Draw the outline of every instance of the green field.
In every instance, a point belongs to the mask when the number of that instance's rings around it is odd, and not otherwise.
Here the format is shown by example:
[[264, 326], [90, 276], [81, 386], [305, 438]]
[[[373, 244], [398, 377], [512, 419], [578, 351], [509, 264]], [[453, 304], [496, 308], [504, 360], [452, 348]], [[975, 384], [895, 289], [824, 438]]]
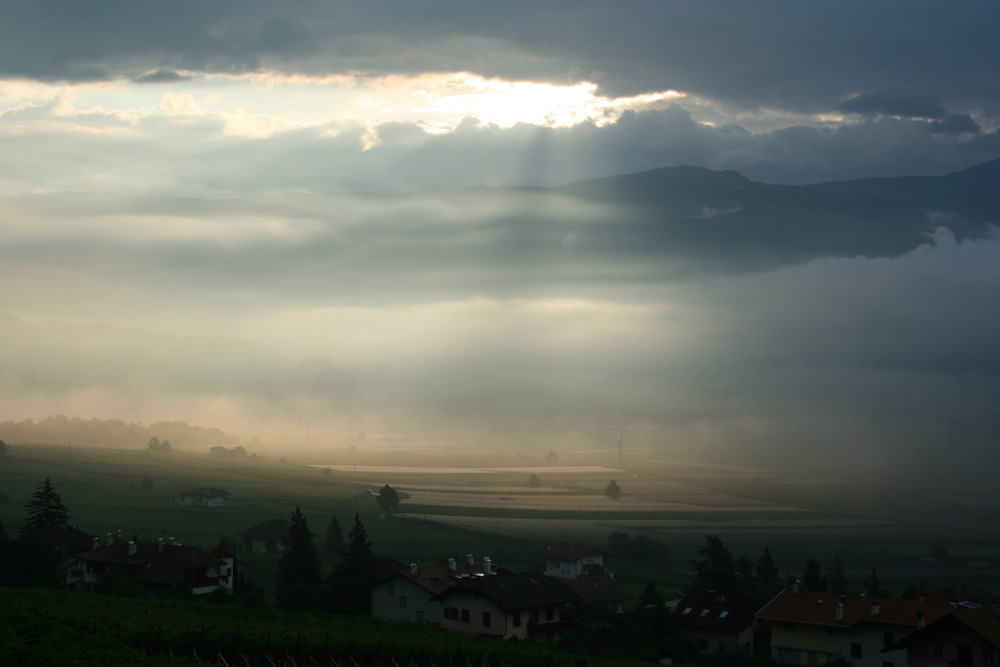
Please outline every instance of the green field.
[[[205, 454], [90, 449], [12, 443], [9, 461], [0, 465], [0, 515], [9, 534], [15, 534], [24, 514], [24, 503], [48, 476], [80, 529], [96, 535], [119, 530], [149, 541], [168, 536], [209, 549], [224, 537], [237, 542], [239, 532], [271, 517], [286, 517], [298, 505], [321, 540], [331, 517], [337, 515], [345, 534], [359, 513], [378, 554], [424, 565], [443, 563], [448, 557], [490, 556], [497, 566], [518, 570], [541, 569], [540, 550], [551, 541], [580, 541], [607, 547], [607, 536], [618, 530], [665, 542], [668, 555], [661, 563], [612, 560], [611, 569], [635, 597], [649, 578], [659, 583], [669, 595], [679, 594], [690, 582], [691, 563], [706, 534], [718, 534], [734, 553], [754, 560], [768, 547], [781, 570], [794, 575], [813, 557], [826, 568], [837, 554], [856, 588], [874, 565], [891, 592], [898, 594], [908, 583], [924, 588], [973, 585], [990, 590], [1000, 588], [1000, 534], [995, 530], [1000, 512], [986, 503], [963, 501], [948, 489], [867, 488], [839, 482], [808, 483], [781, 472], [651, 461], [630, 470], [598, 466], [526, 467], [471, 457], [457, 465], [453, 458], [426, 454], [406, 458], [407, 467], [387, 467], [383, 459], [367, 461], [355, 454], [353, 463], [325, 471], [314, 456], [297, 461], [220, 458]], [[219, 486], [230, 492], [230, 506], [216, 509], [185, 507], [172, 501], [180, 492], [202, 486]], [[404, 497], [398, 510], [386, 518], [374, 503], [358, 500], [357, 495], [389, 483]], [[276, 557], [241, 553], [239, 557], [254, 580], [269, 590], [274, 580]], [[603, 495], [603, 486], [615, 477], [625, 492], [618, 502]], [[944, 543], [950, 556], [943, 563], [927, 557], [930, 544]], [[151, 491], [142, 492], [140, 483], [147, 477], [154, 482]], [[542, 480], [534, 489], [526, 483], [532, 473]]]

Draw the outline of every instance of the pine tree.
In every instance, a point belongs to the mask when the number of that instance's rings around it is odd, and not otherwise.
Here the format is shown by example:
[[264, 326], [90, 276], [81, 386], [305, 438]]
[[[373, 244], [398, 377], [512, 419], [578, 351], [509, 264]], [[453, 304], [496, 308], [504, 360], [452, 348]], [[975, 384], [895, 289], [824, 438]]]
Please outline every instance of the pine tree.
[[70, 518], [68, 510], [63, 504], [59, 495], [52, 486], [50, 481], [47, 477], [44, 483], [33, 495], [32, 500], [26, 504], [27, 512], [26, 517], [19, 531], [23, 534], [37, 528], [58, 526]]
[[872, 571], [870, 576], [864, 580], [863, 584], [865, 587], [867, 594], [874, 597], [888, 597], [888, 593], [882, 586], [875, 567], [873, 566]]
[[325, 546], [327, 553], [331, 556], [336, 556], [339, 554], [343, 544], [343, 535], [341, 526], [339, 520], [336, 515], [333, 515], [328, 525], [325, 540]]
[[738, 579], [735, 569], [735, 561], [731, 553], [718, 536], [712, 535], [705, 535], [705, 544], [697, 547], [697, 553], [702, 559], [698, 561], [693, 561], [696, 571], [695, 590], [733, 591], [738, 588]]
[[824, 575], [818, 562], [813, 558], [809, 558], [805, 568], [802, 573], [802, 581], [804, 590], [817, 591], [827, 591], [827, 579]]
[[770, 553], [768, 548], [765, 548], [757, 562], [754, 572], [757, 583], [764, 583], [777, 582], [779, 575], [778, 568]]
[[308, 527], [306, 519], [297, 505], [291, 516], [289, 532], [282, 541], [282, 554], [278, 564], [276, 587], [277, 606], [282, 609], [301, 610], [316, 609], [319, 605], [320, 600], [318, 589], [321, 582], [320, 562], [313, 541], [313, 535]]
[[655, 584], [652, 579], [648, 580], [639, 600], [640, 607], [646, 607], [662, 605], [663, 599], [659, 593]]
[[834, 560], [829, 570], [827, 577], [828, 588], [831, 592], [838, 593], [844, 593], [848, 592], [848, 581], [843, 567], [838, 555], [835, 555]]
[[369, 612], [371, 602], [367, 587], [375, 578], [376, 558], [372, 544], [360, 519], [360, 515], [356, 513], [354, 525], [349, 534], [347, 543], [341, 550], [341, 559], [333, 575], [329, 580], [328, 601], [328, 609], [335, 613], [365, 614]]

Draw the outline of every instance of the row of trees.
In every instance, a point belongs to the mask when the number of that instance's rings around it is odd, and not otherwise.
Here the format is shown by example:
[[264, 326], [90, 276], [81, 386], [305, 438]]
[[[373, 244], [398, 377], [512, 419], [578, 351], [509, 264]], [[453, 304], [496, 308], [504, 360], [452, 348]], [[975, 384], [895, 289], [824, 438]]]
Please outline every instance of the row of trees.
[[160, 441], [158, 437], [152, 435], [147, 444], [147, 451], [152, 452], [157, 452], [170, 453], [172, 450], [172, 446], [169, 440]]
[[325, 580], [322, 576], [319, 554], [305, 516], [297, 506], [290, 516], [290, 531], [282, 543], [283, 551], [279, 561], [276, 582], [276, 601], [279, 608], [291, 610], [309, 610], [324, 609], [336, 613], [368, 613], [370, 604], [367, 587], [375, 578], [376, 558], [372, 544], [358, 514], [345, 544], [342, 538], [339, 521], [334, 515], [327, 530], [326, 547], [337, 559], [332, 575]]

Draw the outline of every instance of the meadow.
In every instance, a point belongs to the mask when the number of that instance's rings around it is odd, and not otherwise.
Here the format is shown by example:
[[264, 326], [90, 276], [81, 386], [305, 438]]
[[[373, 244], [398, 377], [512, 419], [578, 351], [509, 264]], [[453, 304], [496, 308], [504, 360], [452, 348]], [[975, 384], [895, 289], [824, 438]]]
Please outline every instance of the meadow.
[[[692, 561], [706, 534], [719, 535], [735, 554], [755, 561], [767, 547], [782, 571], [793, 576], [813, 557], [826, 567], [838, 556], [856, 588], [875, 566], [891, 592], [900, 593], [904, 587], [977, 586], [995, 591], [1000, 581], [1000, 537], [994, 529], [997, 509], [944, 488], [913, 491], [862, 486], [834, 480], [805, 480], [787, 471], [650, 459], [633, 465], [530, 465], [437, 455], [425, 446], [420, 453], [390, 461], [343, 448], [279, 458], [221, 457], [202, 452], [157, 453], [13, 443], [9, 461], [0, 465], [0, 514], [9, 534], [16, 534], [28, 498], [48, 476], [80, 529], [99, 536], [119, 529], [146, 541], [168, 536], [209, 549], [223, 538], [237, 542], [239, 532], [269, 518], [286, 517], [298, 505], [321, 542], [331, 517], [337, 517], [346, 536], [357, 513], [380, 555], [423, 565], [440, 564], [450, 557], [490, 556], [497, 566], [520, 570], [542, 568], [539, 552], [552, 541], [586, 542], [607, 548], [609, 534], [619, 531], [663, 541], [668, 551], [664, 562], [611, 561], [611, 569], [635, 597], [650, 578], [671, 595], [679, 595], [691, 581]], [[223, 487], [231, 494], [228, 508], [210, 509], [182, 506], [173, 501], [183, 491], [203, 486]], [[275, 556], [238, 554], [253, 579], [269, 591], [274, 581]], [[399, 509], [384, 516], [368, 493], [388, 483], [403, 497]], [[615, 501], [603, 493], [611, 478], [618, 482], [623, 494]], [[931, 544], [944, 545], [949, 556], [943, 561], [928, 556]], [[144, 492], [142, 481], [149, 478], [153, 487]], [[332, 570], [332, 559], [326, 559], [325, 572]]]

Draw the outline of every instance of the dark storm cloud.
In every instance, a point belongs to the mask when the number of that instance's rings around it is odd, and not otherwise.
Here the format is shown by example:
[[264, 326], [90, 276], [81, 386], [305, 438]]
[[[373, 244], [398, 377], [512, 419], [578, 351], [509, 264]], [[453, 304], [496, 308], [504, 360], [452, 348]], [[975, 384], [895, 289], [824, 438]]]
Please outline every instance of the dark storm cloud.
[[962, 134], [969, 133], [975, 134], [980, 132], [980, 127], [969, 114], [952, 114], [941, 120], [932, 122], [929, 126], [929, 130], [934, 133]]
[[201, 2], [141, 3], [101, 0], [86, 3], [10, 0], [0, 10], [0, 72], [9, 76], [75, 80], [138, 76], [153, 69], [240, 73], [267, 67], [290, 73], [470, 71], [487, 76], [568, 83], [594, 80], [609, 94], [624, 95], [672, 88], [741, 106], [810, 110], [834, 110], [840, 101], [862, 92], [859, 104], [889, 102], [866, 91], [913, 90], [897, 100], [904, 108], [917, 101], [935, 113], [942, 104], [957, 114], [997, 106], [1000, 90], [996, 77], [984, 76], [981, 65], [1000, 61], [1000, 46], [992, 33], [1000, 8], [993, 2], [970, 2], [944, 8], [939, 2], [794, 2], [770, 0], [752, 3], [693, 0], [666, 3], [646, 2], [623, 7], [603, 2], [572, 2], [477, 4], [448, 1], [315, 4], [250, 2]]
[[904, 96], [887, 93], [873, 93], [855, 96], [841, 103], [840, 110], [848, 113], [871, 114], [884, 114], [912, 118], [920, 118], [940, 120], [947, 116], [947, 110], [941, 105], [941, 101], [933, 95], [915, 96]]
[[148, 83], [152, 84], [169, 83], [173, 83], [188, 80], [190, 77], [168, 70], [157, 70], [139, 76], [135, 76], [132, 80], [137, 83]]

